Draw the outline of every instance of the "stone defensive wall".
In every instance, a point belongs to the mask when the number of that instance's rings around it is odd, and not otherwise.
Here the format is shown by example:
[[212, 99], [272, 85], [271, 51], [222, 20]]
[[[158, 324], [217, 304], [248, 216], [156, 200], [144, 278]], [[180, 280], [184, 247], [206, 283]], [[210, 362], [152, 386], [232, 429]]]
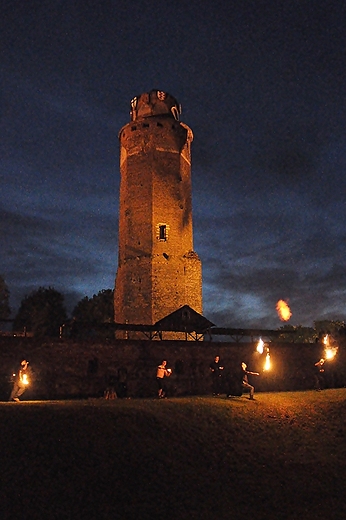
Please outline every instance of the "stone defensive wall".
[[[256, 392], [267, 391], [307, 390], [314, 388], [314, 363], [323, 357], [323, 345], [319, 344], [278, 343], [272, 342], [267, 344], [270, 350], [271, 370], [263, 371], [265, 356], [256, 351], [257, 342], [172, 341], [144, 340], [75, 341], [68, 339], [39, 341], [32, 338], [0, 337], [1, 360], [0, 373], [0, 400], [7, 401], [11, 387], [11, 377], [22, 359], [26, 358], [30, 362], [31, 372], [31, 383], [24, 395], [22, 400], [44, 400], [86, 398], [102, 398], [107, 387], [113, 386], [119, 397], [139, 398], [156, 396], [156, 367], [165, 359], [173, 374], [166, 380], [169, 396], [207, 395], [212, 393], [212, 382], [209, 366], [216, 355], [220, 355], [220, 363], [224, 366], [223, 377], [224, 392], [227, 393], [229, 382], [237, 372], [242, 361], [246, 362], [250, 371], [260, 372], [260, 376], [249, 376], [250, 382], [256, 387]], [[334, 359], [326, 362], [324, 375], [326, 388], [346, 386], [346, 343], [340, 346]]]

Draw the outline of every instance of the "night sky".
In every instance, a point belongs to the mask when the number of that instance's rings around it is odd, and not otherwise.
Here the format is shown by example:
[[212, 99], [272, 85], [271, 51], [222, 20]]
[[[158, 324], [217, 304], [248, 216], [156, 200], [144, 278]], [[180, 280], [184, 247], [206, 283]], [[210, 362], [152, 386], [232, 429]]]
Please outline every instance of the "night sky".
[[129, 121], [130, 100], [136, 95], [158, 88], [173, 95], [182, 105], [181, 120], [193, 129], [192, 167], [194, 246], [203, 263], [203, 314], [218, 326], [276, 328], [283, 325], [275, 309], [278, 299], [286, 300], [293, 315], [287, 324], [313, 326], [314, 321], [327, 319], [344, 320], [346, 315], [346, 103], [346, 5], [344, 1], [269, 0], [109, 1], [99, 0], [2, 0], [0, 22], [1, 133], [0, 148], [1, 199], [0, 272], [10, 289], [10, 302], [14, 315], [23, 297], [39, 287], [53, 287], [64, 294], [69, 313], [80, 299], [114, 287], [118, 250], [119, 151], [118, 130]]

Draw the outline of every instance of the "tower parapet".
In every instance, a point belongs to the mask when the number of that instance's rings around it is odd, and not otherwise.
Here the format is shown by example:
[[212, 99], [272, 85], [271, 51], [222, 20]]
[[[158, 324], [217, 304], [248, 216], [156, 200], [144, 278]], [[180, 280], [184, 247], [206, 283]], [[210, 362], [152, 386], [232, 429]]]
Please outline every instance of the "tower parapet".
[[181, 106], [173, 96], [165, 92], [157, 90], [153, 90], [148, 93], [144, 93], [139, 96], [134, 97], [131, 101], [131, 109], [130, 113], [131, 119], [133, 122], [139, 118], [145, 117], [169, 115], [174, 117], [174, 119], [178, 120], [181, 113]]

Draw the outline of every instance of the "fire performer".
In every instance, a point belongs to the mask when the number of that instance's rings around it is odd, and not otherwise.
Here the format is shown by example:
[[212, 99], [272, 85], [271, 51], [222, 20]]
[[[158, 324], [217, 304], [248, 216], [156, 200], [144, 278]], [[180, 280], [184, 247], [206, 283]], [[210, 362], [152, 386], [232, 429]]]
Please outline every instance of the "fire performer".
[[210, 365], [209, 367], [212, 375], [213, 391], [213, 395], [220, 395], [222, 386], [222, 372], [224, 368], [224, 367], [220, 365], [220, 358], [219, 356], [215, 356], [214, 360]]
[[255, 390], [254, 386], [249, 384], [248, 379], [248, 375], [254, 375], [258, 376], [260, 374], [257, 372], [252, 372], [247, 370], [247, 366], [245, 362], [241, 362], [241, 375], [242, 387], [250, 390], [250, 395], [249, 399], [254, 401], [254, 390]]
[[158, 398], [163, 398], [165, 397], [167, 392], [166, 387], [164, 383], [164, 377], [168, 377], [172, 374], [172, 370], [168, 368], [169, 369], [166, 368], [167, 362], [166, 360], [163, 360], [161, 364], [157, 367], [157, 371], [156, 376], [158, 387]]
[[315, 364], [315, 388], [317, 391], [321, 391], [324, 387], [324, 365], [325, 361], [323, 357], [317, 362]]
[[23, 359], [20, 364], [19, 370], [15, 376], [13, 387], [9, 400], [9, 401], [13, 401], [18, 402], [20, 401], [19, 397], [23, 394], [26, 389], [29, 382], [28, 375], [29, 371], [28, 367], [29, 363], [26, 359]]

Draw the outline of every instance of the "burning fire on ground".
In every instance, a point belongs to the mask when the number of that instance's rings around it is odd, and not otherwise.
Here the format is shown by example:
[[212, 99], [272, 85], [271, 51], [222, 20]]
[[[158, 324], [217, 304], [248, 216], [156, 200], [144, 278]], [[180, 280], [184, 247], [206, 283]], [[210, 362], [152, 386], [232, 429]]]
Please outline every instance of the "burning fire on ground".
[[276, 309], [278, 313], [279, 317], [281, 321], [287, 321], [291, 318], [292, 314], [292, 313], [289, 306], [288, 305], [284, 300], [279, 300], [276, 305]]

